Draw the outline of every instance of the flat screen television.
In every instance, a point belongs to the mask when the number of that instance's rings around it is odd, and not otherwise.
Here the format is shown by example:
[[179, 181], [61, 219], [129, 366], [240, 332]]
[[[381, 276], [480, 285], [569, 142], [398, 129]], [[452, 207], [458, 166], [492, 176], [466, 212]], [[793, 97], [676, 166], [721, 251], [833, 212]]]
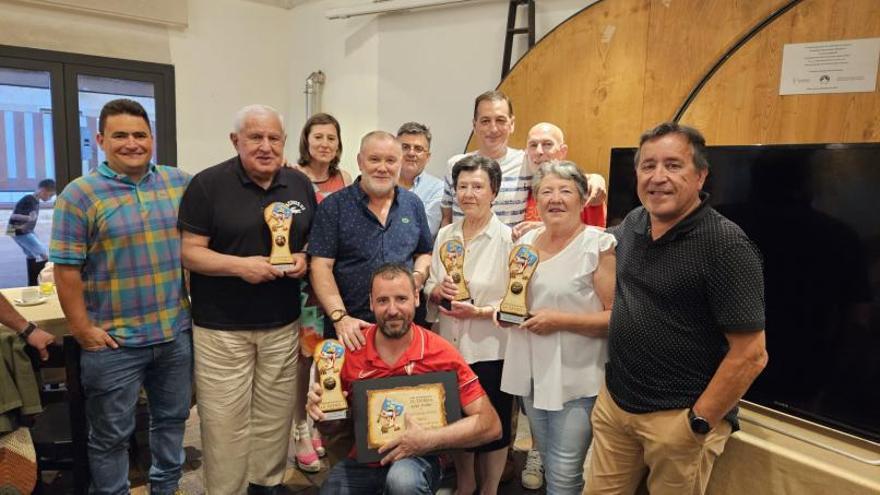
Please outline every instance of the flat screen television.
[[[740, 226], [761, 251], [764, 261], [766, 308], [766, 333], [769, 362], [744, 399], [877, 442], [880, 438], [880, 144], [817, 144], [807, 145], [721, 146], [708, 148], [710, 172], [704, 187], [714, 208]], [[635, 148], [615, 148], [611, 154], [608, 224], [615, 225], [640, 203], [637, 196], [634, 167]]]

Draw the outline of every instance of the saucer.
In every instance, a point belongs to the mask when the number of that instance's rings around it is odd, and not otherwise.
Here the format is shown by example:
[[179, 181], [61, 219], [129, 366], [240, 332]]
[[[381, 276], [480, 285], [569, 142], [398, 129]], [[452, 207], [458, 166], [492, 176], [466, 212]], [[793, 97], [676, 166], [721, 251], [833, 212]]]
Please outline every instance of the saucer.
[[21, 306], [23, 307], [39, 305], [45, 303], [47, 300], [47, 298], [42, 296], [32, 300], [26, 301], [16, 298], [12, 300], [16, 306]]

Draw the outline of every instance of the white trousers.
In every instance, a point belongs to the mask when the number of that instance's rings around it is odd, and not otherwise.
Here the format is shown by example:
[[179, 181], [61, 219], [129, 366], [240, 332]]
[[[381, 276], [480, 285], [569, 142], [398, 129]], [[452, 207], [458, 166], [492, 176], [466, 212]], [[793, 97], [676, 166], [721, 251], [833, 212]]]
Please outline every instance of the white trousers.
[[285, 326], [266, 330], [214, 330], [193, 325], [195, 383], [200, 420], [206, 494], [211, 495], [238, 495], [246, 493], [248, 483], [269, 486], [281, 483], [286, 465], [292, 415], [298, 352], [299, 325], [298, 321]]

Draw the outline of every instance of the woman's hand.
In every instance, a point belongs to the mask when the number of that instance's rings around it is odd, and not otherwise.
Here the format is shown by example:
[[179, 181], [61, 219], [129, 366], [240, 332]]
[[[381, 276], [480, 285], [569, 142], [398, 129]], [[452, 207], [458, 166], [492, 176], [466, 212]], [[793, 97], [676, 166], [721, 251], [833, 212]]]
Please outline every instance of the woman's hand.
[[449, 275], [446, 275], [443, 281], [435, 287], [430, 296], [431, 303], [439, 304], [444, 299], [453, 301], [458, 292], [457, 286]]
[[563, 313], [554, 310], [544, 309], [540, 309], [531, 315], [520, 327], [539, 335], [547, 335], [560, 329], [560, 322], [563, 317]]
[[477, 307], [469, 302], [463, 301], [452, 301], [450, 310], [440, 307], [439, 309], [441, 313], [459, 319], [474, 319], [491, 317], [491, 313], [495, 313], [489, 308]]

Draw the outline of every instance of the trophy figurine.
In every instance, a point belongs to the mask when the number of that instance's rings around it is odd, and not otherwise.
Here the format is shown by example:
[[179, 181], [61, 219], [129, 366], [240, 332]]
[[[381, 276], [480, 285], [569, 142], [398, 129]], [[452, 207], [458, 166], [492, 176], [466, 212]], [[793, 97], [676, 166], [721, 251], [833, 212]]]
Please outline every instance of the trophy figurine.
[[514, 247], [509, 256], [509, 276], [507, 292], [501, 302], [497, 316], [498, 322], [520, 325], [525, 322], [528, 317], [527, 296], [527, 290], [529, 282], [538, 264], [539, 258], [537, 250], [532, 245], [519, 245]]
[[317, 374], [317, 382], [323, 390], [321, 402], [319, 407], [324, 414], [327, 421], [347, 418], [348, 404], [342, 390], [340, 374], [345, 357], [345, 348], [340, 342], [334, 339], [327, 339], [320, 342], [316, 348], [317, 352], [315, 362]]
[[447, 273], [452, 279], [457, 286], [457, 294], [455, 298], [456, 301], [463, 301], [471, 298], [463, 273], [464, 255], [464, 248], [463, 243], [459, 240], [453, 238], [442, 245], [440, 255], [441, 261]]
[[279, 202], [275, 202], [264, 208], [264, 218], [266, 223], [269, 228], [272, 244], [270, 259], [270, 263], [282, 271], [293, 270], [293, 257], [290, 250], [289, 235], [293, 219], [291, 210], [285, 203]]

